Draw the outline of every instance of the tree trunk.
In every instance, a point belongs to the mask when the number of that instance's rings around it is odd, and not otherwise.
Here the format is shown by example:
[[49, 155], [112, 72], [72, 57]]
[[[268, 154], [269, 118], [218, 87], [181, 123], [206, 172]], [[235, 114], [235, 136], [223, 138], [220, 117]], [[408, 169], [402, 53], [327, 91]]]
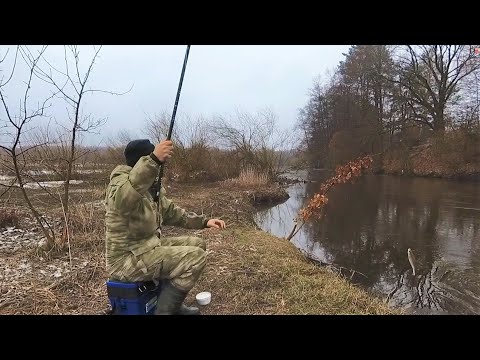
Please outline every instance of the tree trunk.
[[40, 215], [31, 202], [25, 189], [20, 172], [20, 171], [15, 153], [13, 153], [13, 162], [16, 175], [19, 186], [26, 203], [33, 215], [41, 229], [45, 237], [47, 242], [46, 244], [48, 248], [52, 248], [54, 244], [54, 240], [47, 230], [44, 226], [41, 219]]
[[435, 109], [436, 110], [434, 116], [433, 121], [433, 125], [435, 133], [440, 134], [444, 134], [445, 130], [444, 107], [442, 106]]

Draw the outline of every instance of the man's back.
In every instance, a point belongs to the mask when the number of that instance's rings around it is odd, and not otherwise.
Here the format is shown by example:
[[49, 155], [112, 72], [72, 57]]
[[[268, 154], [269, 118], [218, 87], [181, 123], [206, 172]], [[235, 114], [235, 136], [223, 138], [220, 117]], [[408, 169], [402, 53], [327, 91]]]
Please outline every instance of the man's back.
[[105, 204], [106, 208], [106, 256], [107, 270], [109, 274], [121, 268], [125, 259], [132, 253], [136, 255], [143, 253], [159, 245], [159, 240], [156, 234], [157, 225], [156, 210], [156, 205], [148, 191], [153, 182], [158, 171], [158, 166], [150, 157], [146, 156], [140, 159], [134, 168], [126, 165], [117, 166], [111, 174], [109, 184], [106, 190]]

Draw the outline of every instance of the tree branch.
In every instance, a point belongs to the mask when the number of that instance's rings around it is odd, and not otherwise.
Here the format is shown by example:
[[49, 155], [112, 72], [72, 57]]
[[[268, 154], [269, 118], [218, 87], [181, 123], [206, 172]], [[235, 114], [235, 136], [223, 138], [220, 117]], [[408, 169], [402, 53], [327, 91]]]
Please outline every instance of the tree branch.
[[104, 90], [93, 89], [85, 90], [84, 93], [90, 93], [97, 92], [104, 93], [112, 95], [120, 96], [124, 95], [128, 93], [132, 90], [134, 85], [132, 83], [132, 85], [129, 90], [126, 91], [122, 93], [120, 93]]
[[[16, 50], [14, 62], [12, 69], [12, 71], [8, 80], [4, 83], [0, 82], [0, 87], [2, 87], [8, 84], [12, 78], [14, 73], [17, 61], [18, 54], [19, 50], [19, 46], [18, 45]], [[0, 62], [0, 63], [3, 62], [6, 57], [8, 53], [8, 49], [4, 57]]]

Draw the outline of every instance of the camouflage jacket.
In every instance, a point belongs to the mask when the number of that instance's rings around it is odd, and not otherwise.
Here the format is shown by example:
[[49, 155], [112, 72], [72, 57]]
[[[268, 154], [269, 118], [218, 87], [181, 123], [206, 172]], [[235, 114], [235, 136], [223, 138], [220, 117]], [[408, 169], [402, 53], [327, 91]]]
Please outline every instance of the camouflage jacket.
[[193, 213], [189, 213], [175, 205], [172, 201], [166, 198], [165, 188], [161, 187], [160, 204], [161, 212], [157, 214], [157, 206], [152, 197], [149, 190], [154, 182], [160, 166], [149, 156], [143, 156], [133, 168], [126, 165], [117, 166], [110, 175], [110, 182], [106, 190], [105, 204], [106, 212], [105, 220], [106, 232], [106, 265], [109, 275], [114, 271], [121, 269], [125, 260], [130, 254], [139, 255], [152, 249], [160, 244], [157, 229], [157, 216], [160, 224], [176, 226], [192, 229], [201, 229], [206, 227], [207, 218]]

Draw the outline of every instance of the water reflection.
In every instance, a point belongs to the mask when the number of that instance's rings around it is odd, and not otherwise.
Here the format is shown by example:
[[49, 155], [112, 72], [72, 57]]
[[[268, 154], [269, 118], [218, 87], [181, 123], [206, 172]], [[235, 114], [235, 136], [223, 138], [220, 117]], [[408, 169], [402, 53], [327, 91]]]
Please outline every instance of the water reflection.
[[[385, 295], [392, 294], [391, 303], [396, 306], [419, 308], [428, 307], [430, 314], [448, 309], [448, 313], [480, 313], [480, 306], [477, 302], [480, 286], [478, 282], [480, 271], [480, 243], [479, 239], [480, 217], [480, 195], [478, 184], [435, 179], [392, 177], [387, 176], [371, 176], [360, 179], [356, 184], [340, 185], [330, 193], [324, 221], [307, 224], [292, 240], [297, 246], [323, 261], [336, 264], [361, 272], [368, 277], [357, 279], [366, 289]], [[320, 182], [331, 174], [318, 173], [311, 176], [319, 182], [294, 185], [289, 189], [290, 197], [288, 201], [273, 208], [259, 211], [256, 220], [260, 227], [278, 236], [287, 236], [294, 225], [293, 220], [298, 212], [318, 189]], [[407, 256], [407, 248], [412, 248], [416, 256], [419, 278], [413, 278]], [[448, 276], [443, 278], [434, 272], [438, 264], [448, 267]], [[422, 292], [438, 287], [438, 292], [429, 297], [422, 297]], [[433, 306], [435, 296], [443, 299], [439, 306]]]

